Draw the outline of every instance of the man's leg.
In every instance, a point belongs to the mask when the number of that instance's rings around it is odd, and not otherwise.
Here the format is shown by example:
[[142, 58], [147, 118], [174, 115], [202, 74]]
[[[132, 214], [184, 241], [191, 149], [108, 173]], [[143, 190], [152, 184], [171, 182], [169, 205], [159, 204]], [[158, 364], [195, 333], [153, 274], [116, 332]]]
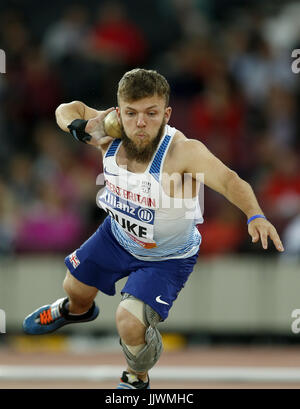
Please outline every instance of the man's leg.
[[33, 335], [38, 335], [47, 334], [55, 331], [65, 325], [75, 323], [87, 322], [96, 319], [99, 313], [99, 309], [94, 301], [98, 290], [96, 287], [90, 286], [83, 283], [78, 280], [68, 271], [63, 284], [63, 287], [68, 296], [55, 301], [51, 304], [42, 306], [26, 317], [23, 323], [23, 328], [26, 333]]
[[[135, 356], [145, 345], [145, 338], [146, 326], [135, 316], [123, 307], [119, 305], [116, 314], [116, 320], [118, 332], [122, 340], [126, 345], [130, 352]], [[137, 374], [139, 379], [147, 383], [148, 377], [148, 371], [140, 372], [135, 371], [128, 366], [127, 371], [133, 374]]]
[[67, 269], [67, 273], [63, 284], [63, 288], [68, 296], [69, 300], [67, 308], [71, 314], [82, 314], [86, 312], [90, 309], [97, 294], [98, 290], [97, 288], [85, 284], [76, 279]]
[[157, 323], [161, 320], [160, 316], [150, 307], [140, 300], [128, 294], [125, 294], [116, 312], [116, 318], [117, 328], [121, 339], [120, 342], [124, 351], [128, 365], [127, 372], [137, 375], [138, 379], [146, 383], [148, 382], [148, 370], [152, 368], [158, 360], [162, 351], [162, 344], [161, 337], [156, 327]]

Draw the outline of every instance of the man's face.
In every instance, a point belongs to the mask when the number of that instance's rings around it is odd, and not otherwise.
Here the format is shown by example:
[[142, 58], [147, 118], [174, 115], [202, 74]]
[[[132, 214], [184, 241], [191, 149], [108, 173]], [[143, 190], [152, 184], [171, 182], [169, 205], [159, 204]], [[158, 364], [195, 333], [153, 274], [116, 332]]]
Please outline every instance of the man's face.
[[126, 101], [120, 98], [117, 110], [118, 118], [122, 128], [122, 133], [123, 145], [129, 159], [133, 159], [139, 162], [146, 162], [150, 160], [157, 147], [163, 133], [165, 124], [168, 123], [171, 113], [171, 107], [165, 107], [165, 99], [156, 95], [153, 96], [144, 98], [133, 102]]

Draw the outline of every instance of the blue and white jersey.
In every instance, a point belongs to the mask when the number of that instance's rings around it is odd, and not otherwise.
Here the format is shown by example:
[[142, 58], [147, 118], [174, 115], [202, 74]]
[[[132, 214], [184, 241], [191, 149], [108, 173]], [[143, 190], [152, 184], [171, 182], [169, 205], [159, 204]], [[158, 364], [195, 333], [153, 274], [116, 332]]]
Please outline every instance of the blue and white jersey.
[[116, 156], [122, 142], [122, 139], [115, 139], [110, 145], [103, 159], [103, 164], [105, 183], [105, 188], [98, 198], [98, 204], [112, 217], [111, 226], [114, 236], [123, 247], [136, 258], [142, 260], [157, 261], [178, 258], [187, 258], [197, 253], [201, 242], [201, 236], [195, 225], [203, 222], [199, 204], [198, 196], [188, 199], [172, 198], [165, 193], [162, 187], [162, 172], [165, 158], [177, 129], [166, 125], [164, 134], [147, 168], [144, 173], [133, 173], [117, 165]]

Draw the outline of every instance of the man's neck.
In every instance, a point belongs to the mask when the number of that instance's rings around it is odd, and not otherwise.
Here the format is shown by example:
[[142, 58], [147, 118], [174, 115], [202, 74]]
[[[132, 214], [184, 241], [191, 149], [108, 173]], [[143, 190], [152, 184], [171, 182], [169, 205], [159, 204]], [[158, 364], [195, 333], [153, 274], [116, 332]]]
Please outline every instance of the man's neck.
[[117, 155], [116, 157], [116, 161], [118, 166], [128, 170], [129, 171], [135, 173], [143, 173], [147, 168], [152, 158], [151, 159], [144, 162], [138, 161], [134, 159], [130, 159], [127, 157], [125, 148], [121, 145]]

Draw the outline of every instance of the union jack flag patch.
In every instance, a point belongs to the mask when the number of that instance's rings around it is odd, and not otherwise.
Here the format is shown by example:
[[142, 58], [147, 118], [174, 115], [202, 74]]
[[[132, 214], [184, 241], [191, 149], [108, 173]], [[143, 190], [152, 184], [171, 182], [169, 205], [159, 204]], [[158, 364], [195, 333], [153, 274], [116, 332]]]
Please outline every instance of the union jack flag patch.
[[80, 263], [80, 262], [76, 254], [76, 251], [74, 252], [69, 256], [69, 260], [75, 269], [76, 268], [77, 268]]

